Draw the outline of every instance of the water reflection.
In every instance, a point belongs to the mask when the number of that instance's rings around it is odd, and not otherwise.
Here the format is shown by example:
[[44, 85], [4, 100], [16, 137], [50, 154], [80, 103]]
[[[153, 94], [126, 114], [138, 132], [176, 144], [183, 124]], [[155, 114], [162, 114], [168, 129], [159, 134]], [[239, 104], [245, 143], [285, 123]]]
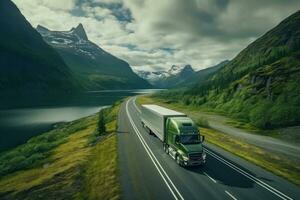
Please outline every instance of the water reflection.
[[99, 111], [102, 107], [68, 107], [54, 108], [29, 108], [9, 110], [4, 110], [0, 111], [0, 122], [8, 127], [15, 127], [16, 125], [21, 126], [27, 125], [44, 124], [67, 121], [71, 121], [82, 117], [90, 115]]
[[99, 111], [102, 107], [111, 105], [116, 101], [128, 96], [136, 95], [137, 94], [152, 93], [161, 90], [106, 90], [102, 91], [91, 91], [83, 94], [71, 96], [58, 96], [44, 97], [46, 96], [38, 97], [22, 97], [21, 99], [16, 97], [12, 98], [2, 99], [0, 113], [0, 151], [2, 151], [23, 143], [33, 136], [39, 134], [52, 128], [53, 124], [59, 122], [66, 122], [81, 118], [90, 115]]

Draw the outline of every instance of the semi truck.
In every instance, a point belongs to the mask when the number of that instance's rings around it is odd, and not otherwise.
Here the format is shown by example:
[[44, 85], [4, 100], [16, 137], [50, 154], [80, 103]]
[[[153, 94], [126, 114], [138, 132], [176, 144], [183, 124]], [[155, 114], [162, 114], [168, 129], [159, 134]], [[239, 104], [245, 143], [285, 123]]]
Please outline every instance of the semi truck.
[[162, 141], [164, 151], [168, 154], [175, 160], [178, 165], [183, 166], [192, 166], [201, 165], [206, 162], [206, 155], [203, 149], [204, 136], [201, 135], [197, 126], [186, 114], [169, 109], [156, 105], [147, 105], [143, 104], [145, 105], [141, 105], [141, 122], [143, 127], [147, 129], [148, 133], [157, 136], [158, 139]]

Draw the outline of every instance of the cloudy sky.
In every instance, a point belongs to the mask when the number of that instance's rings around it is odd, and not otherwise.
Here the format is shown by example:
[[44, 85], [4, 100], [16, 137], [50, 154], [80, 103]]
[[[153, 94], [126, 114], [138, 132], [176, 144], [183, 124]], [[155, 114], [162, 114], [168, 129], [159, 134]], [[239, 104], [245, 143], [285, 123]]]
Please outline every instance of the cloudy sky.
[[34, 28], [39, 24], [47, 27], [52, 30], [68, 30], [82, 22], [86, 30], [89, 39], [111, 53], [127, 61], [135, 69], [157, 70], [166, 69], [175, 64], [190, 64], [196, 69], [202, 69], [216, 64], [225, 59], [231, 59], [241, 50], [251, 42], [294, 12], [300, 9], [300, 0], [295, 0], [13, 0]]

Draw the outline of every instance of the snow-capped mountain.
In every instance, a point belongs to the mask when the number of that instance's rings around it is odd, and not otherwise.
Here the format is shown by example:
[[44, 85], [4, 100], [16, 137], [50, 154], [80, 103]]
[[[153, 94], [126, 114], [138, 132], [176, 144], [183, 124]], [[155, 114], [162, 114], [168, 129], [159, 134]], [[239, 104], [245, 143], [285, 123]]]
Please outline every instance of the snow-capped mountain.
[[147, 80], [152, 84], [158, 87], [163, 88], [169, 88], [174, 86], [178, 84], [182, 81], [196, 73], [192, 68], [191, 65], [181, 65], [183, 66], [176, 65], [172, 65], [170, 69], [166, 71], [153, 71], [151, 72], [143, 70], [137, 70], [136, 73], [142, 78]]
[[146, 71], [137, 71], [136, 73], [141, 77], [147, 80], [152, 84], [157, 87], [162, 88], [185, 87], [195, 84], [200, 81], [204, 81], [207, 77], [214, 73], [218, 70], [226, 65], [229, 61], [225, 60], [214, 66], [204, 69], [198, 71], [194, 71], [191, 65], [182, 65], [184, 66], [173, 65], [169, 70], [165, 71], [150, 72]]
[[89, 41], [86, 33], [84, 29], [82, 24], [81, 23], [75, 28], [70, 29], [72, 30], [66, 31], [51, 31], [48, 29], [40, 25], [37, 26], [37, 31], [43, 36], [44, 40], [52, 46], [58, 48], [71, 48], [73, 49], [75, 54], [83, 54], [86, 56], [90, 57], [91, 59], [95, 59], [99, 50], [103, 53], [107, 53], [99, 47], [93, 43]]
[[164, 71], [151, 72], [143, 70], [139, 70], [135, 72], [142, 78], [150, 81], [154, 81], [165, 78], [169, 76], [168, 72]]
[[99, 89], [121, 89], [144, 88], [148, 88], [152, 86], [149, 83], [138, 76], [134, 73], [128, 63], [112, 55], [104, 50], [94, 43], [89, 40], [82, 24], [80, 24], [76, 27], [68, 31], [53, 31], [39, 25], [37, 27], [37, 31], [42, 35], [44, 40], [58, 52], [72, 71], [82, 82], [85, 87], [92, 90]]
[[189, 66], [187, 65], [180, 66], [178, 65], [172, 65], [170, 69], [167, 71], [170, 76], [172, 75], [176, 75], [182, 71], [185, 67], [185, 66]]

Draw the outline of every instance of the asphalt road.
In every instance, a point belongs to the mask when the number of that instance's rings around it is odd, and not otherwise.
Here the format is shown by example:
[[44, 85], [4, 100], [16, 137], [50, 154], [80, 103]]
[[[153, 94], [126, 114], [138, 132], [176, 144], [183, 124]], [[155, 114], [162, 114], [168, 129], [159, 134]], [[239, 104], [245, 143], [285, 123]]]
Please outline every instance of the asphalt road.
[[130, 200], [135, 199], [210, 199], [254, 199], [256, 200], [261, 199], [265, 200], [270, 199], [300, 199], [300, 188], [297, 186], [250, 163], [221, 149], [205, 143], [205, 148], [207, 155], [207, 162], [205, 166], [189, 168], [183, 168], [177, 165], [175, 161], [169, 156], [164, 153], [161, 141], [157, 138], [148, 134], [141, 125], [140, 120], [140, 110], [139, 106], [135, 104], [135, 97], [132, 98], [122, 104], [119, 115], [118, 122], [118, 148], [120, 168], [120, 174], [122, 194], [122, 199]]

